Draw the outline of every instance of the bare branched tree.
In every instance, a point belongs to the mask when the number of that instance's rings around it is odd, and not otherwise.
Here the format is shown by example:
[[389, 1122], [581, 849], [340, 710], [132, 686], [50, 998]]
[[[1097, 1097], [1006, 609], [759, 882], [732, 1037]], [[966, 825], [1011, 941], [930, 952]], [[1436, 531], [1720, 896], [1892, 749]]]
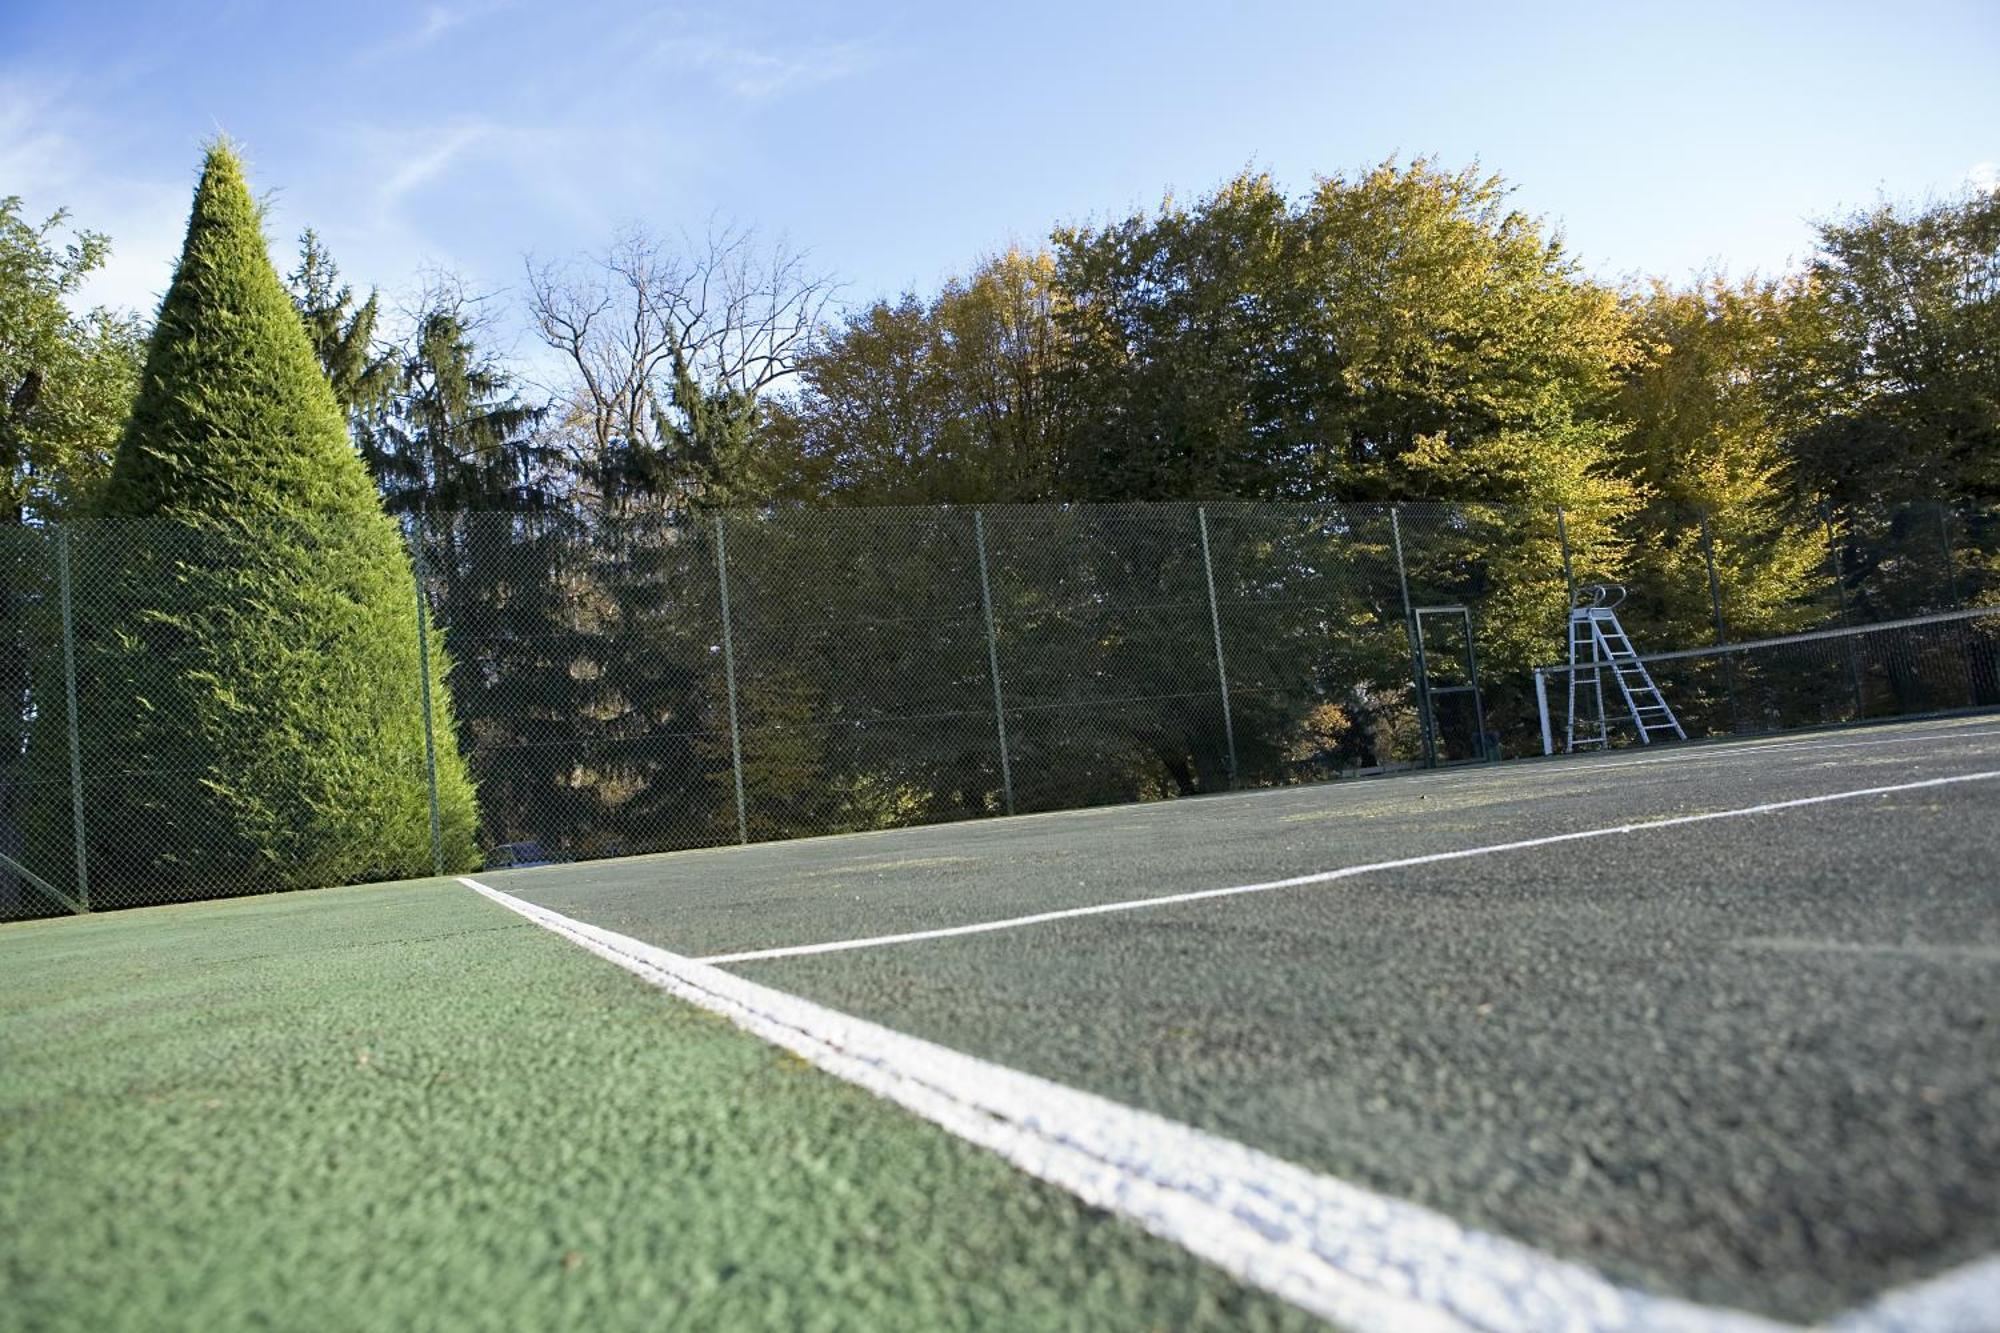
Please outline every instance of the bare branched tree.
[[675, 247], [636, 227], [621, 233], [604, 252], [563, 263], [527, 263], [531, 312], [541, 339], [564, 360], [572, 382], [563, 387], [566, 424], [607, 506], [620, 507], [635, 497], [652, 497], [674, 505], [708, 506], [746, 497], [744, 463], [762, 395], [792, 371], [819, 338], [834, 285], [785, 244], [764, 245], [748, 230], [726, 225]]

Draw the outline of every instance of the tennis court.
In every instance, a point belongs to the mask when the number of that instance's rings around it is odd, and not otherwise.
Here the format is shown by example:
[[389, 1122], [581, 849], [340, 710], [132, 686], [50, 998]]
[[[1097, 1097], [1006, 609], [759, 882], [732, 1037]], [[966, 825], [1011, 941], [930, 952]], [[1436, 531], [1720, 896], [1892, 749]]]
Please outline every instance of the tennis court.
[[1291, 1328], [1487, 1330], [1994, 1329], [2000, 1304], [2000, 832], [2000, 718], [1992, 715], [1434, 771], [1174, 801], [15, 923], [0, 930], [0, 1328], [489, 1326]]
[[[2000, 1028], [1993, 1005], [2000, 964], [2000, 724], [1991, 716], [1582, 758], [482, 875], [475, 882], [643, 972], [873, 1088], [905, 1077], [972, 1118], [1072, 1146], [1101, 1102], [1062, 1103], [1068, 1089], [1151, 1114], [1119, 1152], [1095, 1152], [1114, 1207], [1122, 1190], [1313, 1197], [1252, 1225], [1333, 1274], [1303, 1275], [1268, 1254], [1207, 1254], [1264, 1285], [1333, 1283], [1310, 1309], [1384, 1327], [1423, 1311], [1476, 1326], [1659, 1325], [1727, 1323], [1724, 1308], [1787, 1321], [1866, 1316], [1880, 1327], [1990, 1327], [2000, 1294]], [[1156, 1174], [1129, 1145], [1158, 1129], [1160, 1157], [1193, 1156]], [[1241, 1175], [1215, 1155], [1251, 1149]]]

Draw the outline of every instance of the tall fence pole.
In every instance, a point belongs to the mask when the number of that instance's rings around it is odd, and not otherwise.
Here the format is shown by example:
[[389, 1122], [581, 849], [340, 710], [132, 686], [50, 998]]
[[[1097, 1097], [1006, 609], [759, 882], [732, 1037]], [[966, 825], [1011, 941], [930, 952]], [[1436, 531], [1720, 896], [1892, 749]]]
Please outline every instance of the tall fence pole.
[[81, 773], [80, 732], [76, 676], [74, 619], [72, 592], [70, 533], [66, 527], [57, 531], [57, 565], [63, 644], [67, 714], [67, 738], [70, 772], [77, 904], [79, 911], [89, 912], [88, 854]]
[[975, 510], [973, 517], [982, 606], [987, 644], [1005, 813], [1015, 814], [1015, 803], [1000, 669], [997, 651], [997, 635], [990, 586], [987, 551], [982, 511]]
[[1413, 679], [1417, 705], [1425, 767], [1435, 767], [1437, 762], [1435, 730], [1430, 711], [1427, 672], [1421, 638], [1410, 594], [1400, 526], [1399, 507], [1392, 506], [1390, 512], [1393, 545], [1407, 637], [1412, 655]]
[[[1705, 510], [1698, 512], [1701, 540], [1707, 574], [1715, 639], [1718, 646], [1727, 644], [1728, 636], [1721, 600], [1720, 587], [1709, 515]], [[1739, 733], [1743, 730], [1739, 698], [1733, 659], [1725, 653], [1722, 661], [1726, 690], [1729, 696], [1733, 730]]]
[[743, 773], [742, 752], [733, 648], [733, 635], [726, 551], [725, 521], [721, 514], [716, 514], [714, 524], [720, 608], [736, 812], [740, 843], [748, 843], [747, 810]]
[[421, 532], [413, 524], [410, 540], [416, 607], [422, 716], [428, 800], [429, 828], [435, 875], [442, 877], [446, 870], [442, 843], [428, 621], [429, 617]]
[[1949, 607], [1956, 609], [1961, 606], [1960, 593], [1956, 571], [1955, 557], [1950, 534], [1950, 505], [1943, 500], [1936, 503], [1938, 518], [1940, 543], [1944, 561]]
[[[1820, 510], [1825, 530], [1829, 566], [1836, 592], [1840, 623], [1843, 627], [1851, 624], [1830, 506], [1822, 502]], [[1864, 714], [1865, 706], [1858, 660], [1854, 646], [1850, 638], [1846, 652], [1857, 720]]]
[[1233, 726], [1233, 717], [1211, 554], [1205, 507], [1197, 507], [1197, 518], [1211, 620], [1226, 739], [1229, 779], [1232, 789], [1238, 783], [1238, 762]]
[[1573, 609], [1576, 604], [1576, 583], [1573, 570], [1572, 557], [1567, 528], [1565, 510], [1558, 505], [1555, 510], [1563, 572], [1565, 580], [1569, 607]]

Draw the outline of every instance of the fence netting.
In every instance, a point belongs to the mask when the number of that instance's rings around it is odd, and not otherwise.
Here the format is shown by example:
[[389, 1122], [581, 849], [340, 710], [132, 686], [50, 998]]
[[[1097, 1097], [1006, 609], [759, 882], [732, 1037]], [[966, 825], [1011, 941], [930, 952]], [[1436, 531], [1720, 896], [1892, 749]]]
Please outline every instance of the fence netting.
[[[1214, 503], [617, 514], [571, 512], [458, 514], [371, 525], [284, 524], [252, 534], [153, 520], [0, 529], [0, 666], [12, 704], [0, 775], [0, 919], [430, 873], [440, 865], [558, 862], [1269, 786], [1541, 752], [1533, 668], [1560, 664], [1575, 586], [1602, 580], [1626, 584], [1625, 624], [1694, 735], [1726, 734], [1993, 705], [1995, 617], [1965, 616], [1836, 640], [1810, 636], [2000, 603], [2000, 513], [1966, 505], [1924, 504], [1787, 519], [1658, 509], [1635, 519], [1493, 506]], [[475, 848], [455, 848], [430, 811], [441, 756], [471, 783]], [[260, 719], [287, 729], [284, 745], [260, 745]], [[358, 638], [374, 645], [362, 658], [328, 648]], [[292, 593], [301, 569], [316, 572], [311, 595]], [[247, 672], [255, 689], [217, 688]]]

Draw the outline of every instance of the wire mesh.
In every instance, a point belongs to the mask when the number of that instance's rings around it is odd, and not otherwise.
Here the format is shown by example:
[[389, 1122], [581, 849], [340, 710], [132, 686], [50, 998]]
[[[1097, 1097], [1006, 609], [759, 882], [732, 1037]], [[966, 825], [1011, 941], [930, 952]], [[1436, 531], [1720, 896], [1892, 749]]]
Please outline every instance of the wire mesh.
[[5, 634], [0, 636], [0, 667], [11, 706], [5, 753], [0, 756], [0, 920], [77, 910], [74, 865], [40, 828], [33, 849], [28, 846], [27, 823], [32, 814], [45, 828], [49, 811], [64, 806], [74, 781], [66, 760], [67, 708], [58, 665], [63, 653], [56, 534], [39, 528], [0, 529], [0, 615], [4, 615]]
[[10, 686], [20, 691], [3, 833], [15, 882], [4, 899], [27, 913], [67, 897], [92, 908], [135, 906], [431, 872], [435, 865], [420, 707], [415, 594], [401, 542], [386, 520], [369, 523], [274, 523], [246, 529], [160, 521], [78, 523], [63, 529], [11, 533]]
[[567, 514], [471, 514], [430, 519], [413, 530], [427, 595], [448, 661], [449, 692], [458, 738], [479, 797], [481, 843], [486, 864], [503, 866], [680, 849], [735, 840], [726, 818], [732, 765], [726, 710], [714, 529], [700, 522], [621, 518], [586, 524]]
[[955, 510], [889, 509], [733, 515], [719, 521], [726, 540], [747, 830], [750, 839], [800, 836], [985, 815], [1001, 809], [1002, 792], [973, 515]]
[[1232, 504], [1206, 508], [1242, 781], [1258, 785], [1312, 780], [1413, 765], [1423, 757], [1408, 635], [1396, 566], [1390, 513], [1386, 507], [1326, 507]]
[[[1231, 503], [616, 514], [567, 510], [424, 516], [397, 533], [386, 523], [272, 523], [253, 530], [146, 521], [0, 529], [0, 669], [13, 702], [0, 770], [0, 919], [463, 869], [582, 859], [1185, 795], [1539, 751], [1532, 668], [1560, 661], [1572, 581], [1626, 582], [1626, 625], [1695, 735], [2000, 705], [1990, 615], [1925, 618], [2000, 592], [2000, 515], [1972, 506], [1928, 505], [1809, 522], [1658, 508], [1638, 517], [1490, 506]], [[424, 642], [434, 723], [426, 736]]]
[[1964, 605], [1958, 574], [1959, 560], [1954, 551], [1952, 507], [1934, 502], [1913, 502], [1887, 506], [1863, 506], [1824, 516], [1840, 585], [1837, 600], [1849, 624], [1865, 624]]
[[1197, 507], [1173, 505], [988, 509], [985, 520], [1000, 668], [1017, 803], [1023, 810], [1043, 810], [1227, 789], [1231, 779], [1227, 736]]

